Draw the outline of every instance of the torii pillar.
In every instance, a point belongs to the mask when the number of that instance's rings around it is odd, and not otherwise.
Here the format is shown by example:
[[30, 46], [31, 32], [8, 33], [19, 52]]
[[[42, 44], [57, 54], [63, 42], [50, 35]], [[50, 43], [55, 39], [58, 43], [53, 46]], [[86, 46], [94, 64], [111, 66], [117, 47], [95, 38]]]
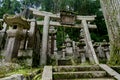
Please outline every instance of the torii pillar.
[[46, 15], [44, 18], [44, 23], [43, 30], [42, 43], [42, 48], [41, 52], [42, 50], [41, 54], [41, 58], [40, 62], [42, 62], [40, 64], [42, 65], [46, 65], [47, 59], [47, 49], [48, 37], [48, 33], [50, 20], [50, 17]]
[[[99, 64], [99, 62], [97, 58], [96, 54], [93, 47], [90, 35], [88, 27], [87, 20], [82, 20], [83, 29], [85, 34], [86, 42], [87, 45], [90, 50], [90, 52], [93, 54], [89, 56], [91, 56], [90, 58], [91, 60], [93, 58], [96, 64]], [[92, 60], [90, 61], [93, 62]]]

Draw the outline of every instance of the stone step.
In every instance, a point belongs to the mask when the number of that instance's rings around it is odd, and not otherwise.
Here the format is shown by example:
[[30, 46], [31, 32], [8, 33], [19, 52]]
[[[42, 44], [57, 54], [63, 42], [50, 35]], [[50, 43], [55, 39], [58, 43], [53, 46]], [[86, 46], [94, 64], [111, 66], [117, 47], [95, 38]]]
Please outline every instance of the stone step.
[[96, 78], [107, 77], [105, 78], [109, 77], [107, 73], [104, 71], [82, 71], [80, 72], [53, 72], [53, 79], [74, 79], [79, 78], [77, 79], [84, 78]]
[[99, 66], [95, 65], [93, 66], [57, 66], [53, 67], [53, 72], [73, 72], [86, 71], [101, 71], [102, 70]]
[[113, 78], [90, 78], [92, 79], [86, 78], [87, 79], [82, 78], [84, 79], [54, 79], [57, 80], [116, 80]]

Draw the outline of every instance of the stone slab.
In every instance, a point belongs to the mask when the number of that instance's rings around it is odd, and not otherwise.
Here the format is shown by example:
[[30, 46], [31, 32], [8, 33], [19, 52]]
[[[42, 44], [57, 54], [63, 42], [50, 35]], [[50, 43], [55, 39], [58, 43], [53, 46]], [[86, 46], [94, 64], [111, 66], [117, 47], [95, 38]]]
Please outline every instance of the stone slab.
[[105, 70], [108, 74], [112, 76], [118, 80], [120, 80], [120, 74], [118, 73], [107, 65], [105, 64], [99, 64], [100, 67]]
[[42, 76], [42, 80], [52, 80], [52, 66], [45, 66], [43, 72]]

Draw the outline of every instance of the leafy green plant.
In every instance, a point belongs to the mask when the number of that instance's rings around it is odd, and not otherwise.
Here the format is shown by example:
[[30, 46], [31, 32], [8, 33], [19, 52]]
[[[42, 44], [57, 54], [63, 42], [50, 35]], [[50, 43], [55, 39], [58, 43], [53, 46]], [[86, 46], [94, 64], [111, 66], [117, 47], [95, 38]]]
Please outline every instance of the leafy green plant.
[[41, 74], [37, 74], [33, 79], [34, 80], [42, 80], [42, 75]]

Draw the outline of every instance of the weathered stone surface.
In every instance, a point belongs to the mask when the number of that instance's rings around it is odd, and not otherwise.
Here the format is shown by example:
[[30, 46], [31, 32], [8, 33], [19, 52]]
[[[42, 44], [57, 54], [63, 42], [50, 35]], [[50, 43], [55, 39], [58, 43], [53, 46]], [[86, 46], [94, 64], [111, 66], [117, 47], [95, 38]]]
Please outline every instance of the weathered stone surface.
[[94, 59], [94, 61], [91, 61], [91, 63], [96, 62], [94, 63], [99, 64], [99, 62], [97, 58], [97, 56], [94, 50], [90, 36], [90, 35], [87, 22], [86, 20], [82, 20], [83, 29], [85, 33], [86, 44], [88, 49], [90, 50], [89, 53], [90, 51], [89, 55], [91, 54], [92, 56], [88, 56]]
[[81, 63], [85, 63], [86, 60], [85, 53], [81, 53]]
[[[88, 79], [90, 78], [86, 79], [82, 78], [84, 79], [68, 79], [71, 80], [116, 80], [113, 78], [98, 78]], [[58, 80], [62, 80], [60, 79], [55, 79]], [[66, 79], [61, 79], [64, 80], [68, 80]]]
[[20, 45], [21, 40], [23, 40], [27, 31], [24, 29], [29, 29], [30, 27], [29, 23], [28, 23], [26, 19], [25, 21], [22, 17], [21, 19], [21, 16], [17, 16], [11, 17], [7, 15], [4, 15], [3, 19], [7, 24], [9, 27], [9, 28], [7, 31], [8, 40], [7, 47], [5, 54], [6, 56], [5, 57], [5, 61], [7, 62], [11, 62], [13, 58], [16, 58], [17, 56]]
[[[51, 58], [51, 56], [55, 57], [56, 54], [57, 56], [57, 48], [56, 39], [56, 35], [57, 29], [54, 28], [54, 26], [50, 26], [49, 33], [49, 35], [48, 39], [49, 37], [48, 42], [48, 53], [50, 56]], [[55, 54], [54, 55], [54, 53], [55, 53]]]
[[[34, 15], [41, 16], [46, 16], [47, 15], [51, 17], [52, 18], [54, 18], [59, 19], [60, 17], [60, 15], [59, 14], [55, 14], [48, 12], [43, 11], [39, 11], [33, 8], [29, 8], [30, 11], [32, 11]], [[77, 16], [77, 20], [86, 20], [91, 21], [95, 20], [96, 15], [92, 15], [94, 16]]]
[[66, 55], [73, 55], [73, 48], [72, 41], [69, 37], [69, 35], [67, 35], [65, 40], [65, 44], [66, 48], [65, 47], [66, 51]]
[[102, 69], [97, 65], [90, 65], [86, 66], [88, 65], [84, 66], [77, 66], [79, 65], [73, 66], [74, 65], [70, 66], [72, 65], [68, 66], [54, 66], [53, 69], [54, 72], [71, 72], [72, 71], [73, 72], [78, 71], [76, 72], [81, 71], [102, 71]]
[[21, 57], [21, 58], [24, 57], [23, 61], [22, 59], [23, 63], [25, 63], [26, 66], [32, 66], [32, 62], [33, 58], [32, 59], [33, 51], [34, 50], [19, 50], [18, 54], [18, 58]]
[[106, 40], [103, 40], [103, 41], [101, 45], [103, 51], [105, 56], [109, 62], [110, 59], [110, 54], [109, 45], [108, 41], [107, 43]]
[[49, 23], [50, 17], [46, 15], [44, 19], [44, 25], [43, 30], [42, 43], [42, 47], [41, 58], [40, 62], [42, 62], [39, 64], [44, 65], [45, 65], [47, 61], [47, 47], [48, 37]]
[[73, 54], [73, 48], [71, 47], [66, 47], [66, 54], [71, 55]]
[[4, 78], [0, 79], [1, 80], [26, 80], [22, 74], [16, 74], [12, 75], [9, 77]]
[[18, 26], [24, 29], [29, 29], [30, 27], [30, 26], [26, 19], [21, 17], [19, 14], [19, 16], [15, 15], [14, 17], [6, 14], [3, 16], [3, 20], [10, 26], [15, 27], [13, 26]]
[[115, 80], [114, 77], [110, 76], [112, 75], [107, 74], [106, 70], [105, 72], [101, 67], [98, 66], [100, 65], [93, 65], [89, 66], [91, 65], [87, 66], [88, 65], [84, 66], [57, 66], [53, 67], [53, 79], [58, 80], [69, 80], [67, 79], [72, 80]]
[[11, 67], [15, 68], [16, 69], [20, 68], [20, 65], [16, 64], [17, 63], [12, 63], [0, 62], [0, 68], [5, 67], [9, 69]]
[[[106, 72], [104, 71], [82, 71], [84, 72], [80, 71], [82, 72], [54, 72], [53, 75], [59, 75], [58, 79], [61, 78], [59, 79], [63, 79], [61, 76], [63, 75], [65, 79], [66, 76], [66, 79], [75, 78], [73, 79], [78, 78], [83, 78], [81, 77], [86, 78], [94, 78], [105, 77], [106, 76]], [[89, 77], [89, 75], [90, 75], [90, 76]]]
[[120, 59], [119, 56], [120, 58], [119, 52], [120, 54], [120, 48], [119, 50], [120, 46], [119, 44], [120, 42], [120, 35], [119, 37], [120, 33], [119, 29], [120, 23], [120, 0], [110, 0], [108, 1], [104, 0], [100, 0], [101, 6], [105, 20], [107, 26], [108, 34], [110, 42], [110, 47], [111, 45], [110, 52], [110, 56], [111, 54], [110, 61], [112, 65], [117, 65], [115, 64], [120, 65], [120, 64], [119, 61], [120, 63]]
[[111, 68], [105, 64], [99, 64], [99, 66], [103, 69], [109, 74], [118, 80], [120, 80], [120, 74], [115, 71]]
[[45, 66], [43, 72], [42, 76], [42, 80], [52, 80], [52, 66]]
[[[0, 62], [0, 75], [2, 78], [5, 74], [6, 73], [10, 72], [14, 70], [16, 70], [20, 68], [21, 68], [21, 66], [17, 64], [13, 63], [10, 63]], [[0, 80], [1, 80], [1, 79], [0, 78]]]
[[[5, 52], [5, 61], [10, 62], [12, 58], [13, 52], [14, 50], [15, 38], [10, 38], [8, 42], [7, 50]], [[8, 57], [8, 55], [9, 55], [9, 56]]]
[[27, 49], [33, 49], [33, 46], [35, 41], [35, 37], [36, 27], [36, 23], [34, 19], [33, 19], [31, 23], [30, 21], [30, 30], [29, 28], [28, 33], [27, 37], [28, 35], [28, 40], [26, 41], [28, 41], [27, 45]]

